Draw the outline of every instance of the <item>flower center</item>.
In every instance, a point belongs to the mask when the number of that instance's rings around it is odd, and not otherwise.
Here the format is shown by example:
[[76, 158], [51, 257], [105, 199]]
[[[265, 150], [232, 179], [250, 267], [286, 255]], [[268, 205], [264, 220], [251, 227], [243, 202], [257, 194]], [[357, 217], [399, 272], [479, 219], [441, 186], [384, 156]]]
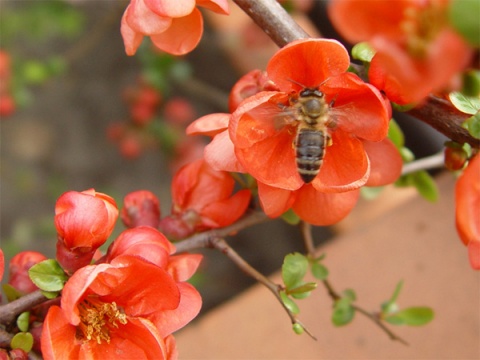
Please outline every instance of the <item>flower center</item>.
[[405, 10], [404, 17], [401, 27], [406, 36], [406, 46], [409, 53], [413, 56], [419, 58], [425, 57], [430, 43], [434, 40], [442, 28], [446, 27], [447, 17], [445, 7], [435, 1], [430, 1], [423, 7], [410, 7]]
[[95, 297], [90, 296], [86, 298], [79, 305], [81, 321], [79, 325], [80, 334], [77, 333], [78, 337], [85, 339], [89, 341], [93, 339], [99, 344], [101, 344], [103, 340], [110, 344], [110, 333], [112, 329], [119, 327], [119, 323], [123, 325], [127, 323], [126, 315], [118, 308], [115, 302], [109, 303], [104, 302]]

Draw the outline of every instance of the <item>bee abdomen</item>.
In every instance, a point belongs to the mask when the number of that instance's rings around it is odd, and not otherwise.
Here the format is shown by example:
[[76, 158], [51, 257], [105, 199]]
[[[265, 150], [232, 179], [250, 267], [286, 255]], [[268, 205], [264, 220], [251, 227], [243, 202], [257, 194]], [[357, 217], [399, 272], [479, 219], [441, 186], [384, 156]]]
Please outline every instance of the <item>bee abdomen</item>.
[[299, 130], [296, 139], [296, 156], [297, 170], [300, 176], [305, 183], [310, 183], [316, 176], [319, 172], [323, 160], [326, 143], [325, 141], [326, 137], [326, 133], [313, 129], [304, 128]]

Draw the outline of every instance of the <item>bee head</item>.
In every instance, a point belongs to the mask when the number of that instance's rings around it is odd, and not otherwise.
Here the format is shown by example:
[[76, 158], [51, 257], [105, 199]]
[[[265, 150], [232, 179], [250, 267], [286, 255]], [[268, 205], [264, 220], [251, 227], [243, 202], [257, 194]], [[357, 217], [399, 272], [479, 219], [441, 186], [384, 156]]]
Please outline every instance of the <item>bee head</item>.
[[317, 88], [305, 88], [299, 93], [300, 97], [310, 97], [323, 98], [324, 94]]

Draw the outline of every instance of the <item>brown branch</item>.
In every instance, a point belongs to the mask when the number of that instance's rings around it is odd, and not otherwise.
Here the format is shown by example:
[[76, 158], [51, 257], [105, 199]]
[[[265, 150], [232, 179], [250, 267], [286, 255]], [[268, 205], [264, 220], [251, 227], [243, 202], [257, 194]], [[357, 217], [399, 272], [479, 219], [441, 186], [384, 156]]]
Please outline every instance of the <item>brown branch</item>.
[[211, 240], [217, 238], [222, 238], [226, 236], [231, 235], [245, 228], [265, 221], [269, 219], [263, 212], [257, 211], [252, 211], [235, 223], [229, 226], [200, 233], [189, 237], [175, 243], [176, 251], [178, 253], [189, 251], [200, 248], [211, 247]]
[[[234, 2], [256, 22], [263, 30], [279, 47], [283, 47], [290, 42], [296, 40], [309, 37], [307, 33], [301, 28], [279, 4], [276, 0], [234, 0]], [[480, 140], [473, 138], [461, 125], [469, 116], [459, 112], [447, 101], [430, 95], [424, 104], [407, 112], [419, 120], [428, 124], [449, 138], [461, 144], [467, 143], [476, 148], [480, 148]]]
[[28, 310], [35, 306], [40, 304], [48, 300], [42, 293], [40, 290], [38, 290], [33, 292], [19, 298], [7, 304], [0, 306], [0, 324], [8, 324], [14, 321], [17, 316], [23, 312]]

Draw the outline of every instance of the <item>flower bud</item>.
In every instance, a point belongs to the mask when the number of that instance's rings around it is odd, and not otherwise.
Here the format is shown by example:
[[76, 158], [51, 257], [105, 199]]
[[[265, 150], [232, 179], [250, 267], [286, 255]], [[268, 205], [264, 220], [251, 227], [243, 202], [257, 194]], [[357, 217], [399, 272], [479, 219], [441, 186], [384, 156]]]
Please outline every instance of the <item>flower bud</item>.
[[447, 169], [453, 171], [459, 170], [463, 168], [468, 158], [468, 154], [466, 152], [462, 147], [457, 144], [453, 145], [446, 144], [444, 152], [444, 156], [445, 158], [444, 162]]
[[38, 252], [32, 251], [23, 251], [14, 256], [11, 260], [9, 264], [9, 268], [10, 274], [8, 283], [13, 287], [20, 292], [24, 294], [30, 293], [38, 289], [38, 288], [31, 280], [29, 276], [28, 271], [32, 266], [48, 258], [42, 254]]
[[124, 200], [124, 206], [121, 212], [121, 218], [126, 227], [132, 228], [139, 226], [150, 226], [154, 228], [158, 228], [160, 217], [159, 199], [151, 192], [142, 190], [129, 193]]

